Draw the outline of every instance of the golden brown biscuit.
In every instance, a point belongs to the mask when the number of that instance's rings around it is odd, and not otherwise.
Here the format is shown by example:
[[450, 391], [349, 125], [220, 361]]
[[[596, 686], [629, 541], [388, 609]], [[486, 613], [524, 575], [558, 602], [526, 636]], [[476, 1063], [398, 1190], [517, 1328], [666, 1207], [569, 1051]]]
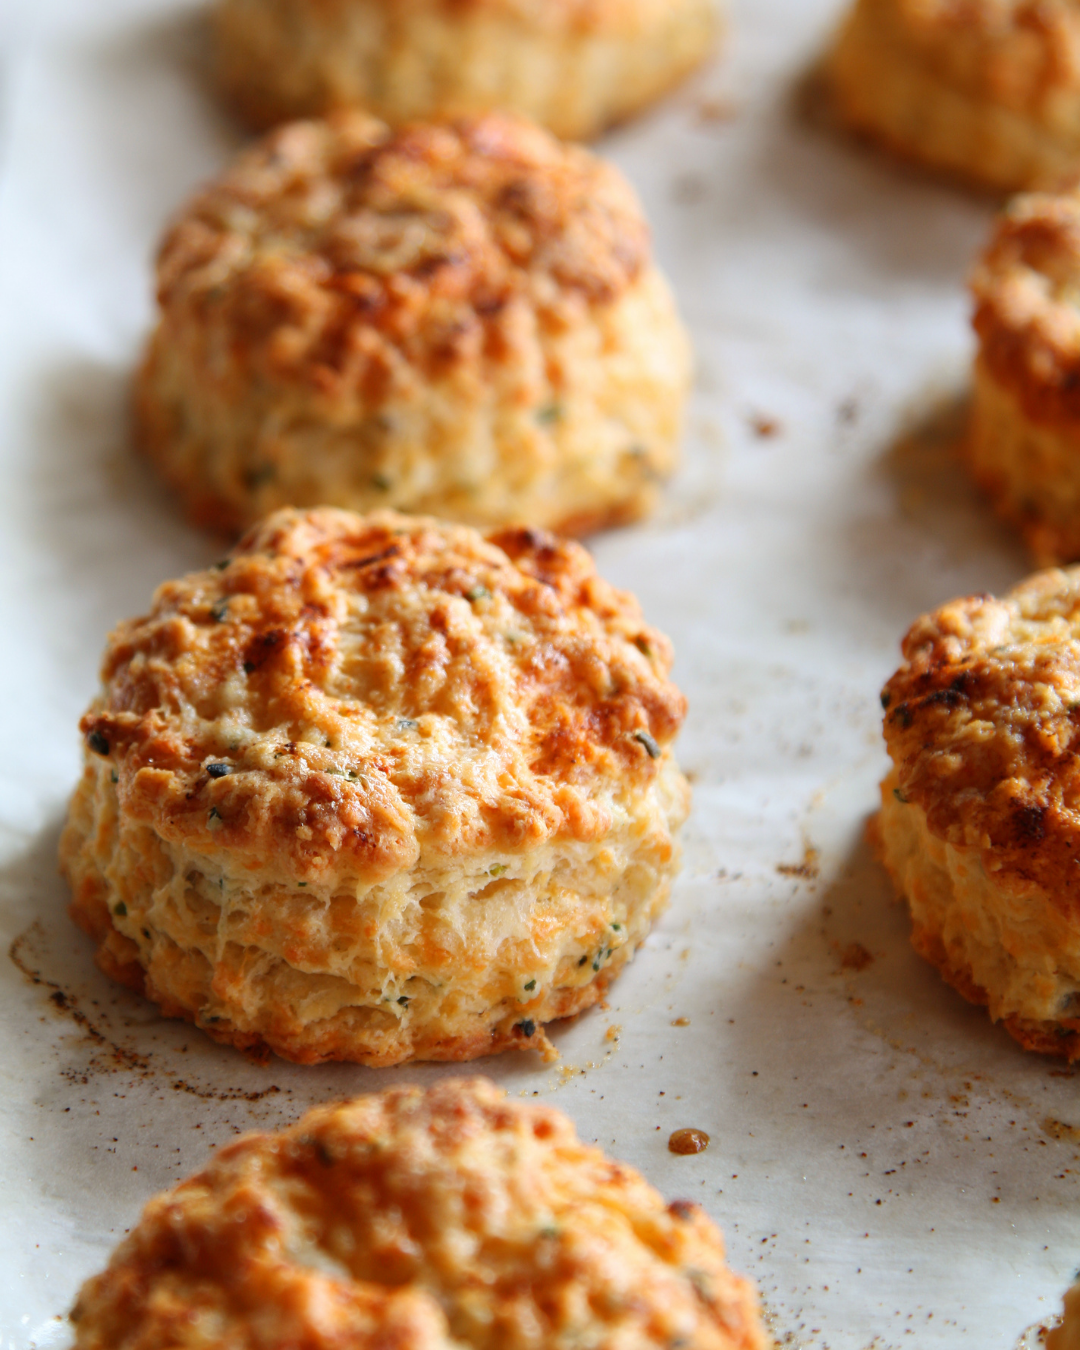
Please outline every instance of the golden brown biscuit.
[[140, 443], [200, 523], [236, 531], [281, 505], [406, 509], [486, 527], [521, 522], [577, 533], [638, 518], [653, 505], [660, 482], [674, 467], [690, 368], [689, 345], [666, 284], [651, 261], [648, 230], [633, 192], [617, 170], [578, 147], [564, 146], [528, 122], [496, 116], [451, 125], [415, 126], [393, 135], [363, 114], [342, 114], [327, 122], [295, 123], [268, 136], [190, 203], [164, 239], [158, 263], [159, 321], [139, 376], [136, 404]]
[[521, 528], [484, 538], [471, 529], [381, 512], [366, 518], [328, 509], [279, 512], [251, 532], [219, 567], [161, 586], [148, 616], [119, 625], [107, 644], [101, 694], [83, 719], [87, 763], [61, 841], [62, 866], [73, 887], [72, 917], [97, 941], [101, 968], [222, 1041], [304, 1062], [341, 1058], [376, 1066], [416, 1059], [461, 1060], [508, 1048], [549, 1049], [542, 1025], [596, 1003], [664, 908], [678, 861], [673, 835], [687, 813], [689, 790], [670, 749], [685, 713], [684, 698], [669, 681], [670, 645], [643, 621], [637, 601], [603, 582], [582, 547]]
[[1002, 215], [971, 281], [976, 307], [973, 321], [980, 343], [975, 369], [971, 422], [964, 453], [977, 480], [985, 488], [999, 514], [1018, 527], [1040, 563], [1080, 559], [1080, 194], [1021, 196]]
[[1080, 684], [1080, 569], [1039, 573], [999, 599], [984, 594], [956, 600], [919, 619], [903, 639], [904, 664], [882, 691], [885, 737], [894, 768], [882, 785], [882, 806], [874, 831], [882, 858], [911, 913], [913, 945], [969, 1000], [983, 1004], [1025, 1048], [1080, 1059]]
[[713, 52], [720, 27], [716, 0], [442, 0], [219, 0], [215, 18], [219, 78], [229, 99], [248, 121], [261, 128], [295, 117], [320, 116], [344, 106], [362, 107], [391, 123], [476, 114], [502, 109], [528, 116], [566, 139], [589, 139], [657, 100]]
[[1065, 1293], [1062, 1322], [1045, 1336], [1045, 1350], [1080, 1350], [1080, 1283], [1076, 1283]]
[[829, 60], [830, 81], [838, 113], [854, 130], [865, 132], [903, 156], [997, 190], [1054, 187], [1080, 169], [1080, 11], [1073, 0], [856, 0]]
[[137, 1226], [115, 1252], [107, 1269], [84, 1284], [74, 1311], [77, 1350], [210, 1350], [286, 1350], [343, 1347], [355, 1350], [548, 1350], [556, 1347], [716, 1350], [767, 1350], [752, 1285], [727, 1270], [721, 1233], [698, 1205], [686, 1200], [668, 1204], [636, 1171], [579, 1142], [570, 1119], [549, 1105], [515, 1102], [483, 1080], [443, 1080], [430, 1089], [400, 1088], [311, 1111], [286, 1132], [248, 1135], [218, 1151], [204, 1171], [151, 1200]]

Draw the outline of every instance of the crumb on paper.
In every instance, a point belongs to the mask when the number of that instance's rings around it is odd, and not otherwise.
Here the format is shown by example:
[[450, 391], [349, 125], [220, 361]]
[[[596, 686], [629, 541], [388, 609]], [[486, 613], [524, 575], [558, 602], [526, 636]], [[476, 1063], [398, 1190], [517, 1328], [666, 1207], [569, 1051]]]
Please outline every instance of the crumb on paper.
[[739, 114], [739, 107], [732, 99], [722, 96], [714, 96], [698, 100], [696, 109], [699, 122], [707, 125], [728, 122], [735, 120]]
[[820, 851], [807, 843], [804, 850], [804, 856], [802, 862], [797, 864], [785, 863], [777, 864], [776, 869], [781, 875], [808, 879], [817, 879], [820, 871], [819, 867]]
[[768, 439], [778, 436], [783, 429], [782, 424], [777, 418], [761, 413], [752, 413], [748, 419], [752, 430], [759, 438]]
[[618, 1040], [622, 1029], [620, 1024], [612, 1023], [606, 1029], [604, 1038], [606, 1041], [613, 1042]]
[[849, 944], [840, 951], [841, 969], [861, 972], [874, 962], [874, 955], [861, 943], [856, 941]]
[[676, 1027], [686, 1027], [691, 1025], [691, 1019], [683, 1015], [672, 1020], [671, 1026]]

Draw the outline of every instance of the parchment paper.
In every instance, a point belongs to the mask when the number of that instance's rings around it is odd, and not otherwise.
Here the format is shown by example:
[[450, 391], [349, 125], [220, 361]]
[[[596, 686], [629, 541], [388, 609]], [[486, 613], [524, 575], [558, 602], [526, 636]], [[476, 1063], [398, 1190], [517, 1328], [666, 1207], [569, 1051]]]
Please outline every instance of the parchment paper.
[[[898, 660], [897, 640], [917, 613], [958, 593], [1006, 588], [1030, 566], [952, 462], [970, 350], [963, 279], [993, 206], [879, 160], [809, 120], [799, 90], [839, 11], [833, 0], [740, 0], [725, 58], [660, 111], [603, 143], [639, 187], [697, 348], [699, 369], [681, 473], [654, 522], [596, 540], [598, 562], [673, 637], [691, 710], [680, 753], [696, 784], [683, 871], [669, 914], [616, 987], [610, 1003], [555, 1033], [561, 1064], [508, 1056], [474, 1064], [516, 1093], [548, 1096], [573, 1116], [582, 1134], [642, 1169], [667, 1195], [697, 1197], [725, 1228], [733, 1266], [756, 1277], [781, 1344], [849, 1350], [905, 1346], [1007, 1350], [1028, 1326], [1053, 1314], [1080, 1258], [1080, 1102], [1073, 1072], [1022, 1052], [909, 950], [906, 921], [862, 839], [884, 763], [877, 691]], [[114, 987], [92, 967], [89, 944], [67, 921], [54, 853], [66, 797], [78, 773], [77, 719], [93, 691], [105, 632], [117, 619], [144, 609], [157, 582], [216, 557], [218, 545], [188, 528], [128, 447], [124, 409], [130, 372], [150, 317], [149, 258], [167, 215], [241, 143], [203, 82], [198, 12], [180, 0], [9, 0], [0, 23], [0, 635], [0, 938], [14, 959], [0, 959], [0, 1350], [67, 1345], [63, 1313], [153, 1193], [204, 1163], [210, 1149], [241, 1130], [287, 1123], [311, 1104], [449, 1070], [257, 1067]], [[690, 1124], [712, 1135], [707, 1153], [676, 1158], [665, 1147], [670, 1131]]]

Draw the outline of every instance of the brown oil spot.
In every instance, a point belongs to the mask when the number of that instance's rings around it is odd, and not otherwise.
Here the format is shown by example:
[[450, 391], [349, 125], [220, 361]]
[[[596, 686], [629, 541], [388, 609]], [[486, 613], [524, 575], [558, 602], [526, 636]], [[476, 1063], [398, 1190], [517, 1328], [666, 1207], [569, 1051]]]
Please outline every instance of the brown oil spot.
[[692, 1024], [689, 1018], [682, 1016], [672, 1020], [671, 1025], [674, 1027], [686, 1027]]
[[778, 419], [762, 414], [752, 414], [749, 420], [751, 428], [756, 436], [763, 439], [770, 439], [779, 435], [782, 430], [782, 424]]
[[707, 1149], [710, 1141], [709, 1134], [697, 1128], [683, 1128], [673, 1132], [669, 1138], [668, 1147], [670, 1152], [679, 1155], [689, 1155], [701, 1153]]
[[699, 121], [705, 124], [713, 124], [731, 121], [737, 117], [739, 108], [732, 100], [721, 97], [700, 99], [697, 105], [697, 113]]
[[816, 879], [819, 874], [819, 850], [807, 844], [804, 851], [803, 861], [798, 864], [790, 864], [782, 863], [777, 865], [776, 870], [782, 875], [810, 879]]
[[852, 942], [841, 951], [841, 965], [842, 969], [860, 972], [872, 964], [874, 957], [864, 945], [858, 942]]
[[1080, 1127], [1074, 1126], [1058, 1120], [1052, 1117], [1047, 1117], [1041, 1123], [1042, 1129], [1049, 1137], [1059, 1141], [1067, 1141], [1073, 1143], [1080, 1143]]

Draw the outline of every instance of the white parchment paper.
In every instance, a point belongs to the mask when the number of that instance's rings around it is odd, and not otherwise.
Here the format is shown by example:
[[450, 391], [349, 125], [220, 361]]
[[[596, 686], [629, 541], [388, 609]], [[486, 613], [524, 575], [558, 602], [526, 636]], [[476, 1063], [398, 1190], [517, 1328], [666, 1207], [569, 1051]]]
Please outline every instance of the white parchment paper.
[[[699, 370], [682, 471], [656, 521], [596, 540], [598, 561], [673, 637], [692, 710], [680, 747], [697, 794], [672, 909], [603, 1008], [556, 1032], [560, 1065], [507, 1056], [477, 1065], [513, 1092], [553, 1098], [585, 1136], [639, 1167], [668, 1195], [698, 1198], [725, 1228], [733, 1266], [757, 1278], [780, 1344], [848, 1350], [905, 1346], [1009, 1350], [1028, 1326], [1052, 1315], [1080, 1259], [1080, 1101], [1074, 1072], [1021, 1051], [911, 953], [906, 924], [862, 838], [883, 764], [877, 690], [896, 664], [898, 638], [917, 613], [958, 593], [1005, 588], [1029, 569], [1021, 549], [992, 519], [951, 459], [971, 348], [962, 278], [991, 218], [991, 206], [878, 160], [807, 121], [797, 90], [837, 16], [835, 0], [740, 0], [726, 58], [658, 112], [604, 144], [638, 186], [697, 346]], [[167, 215], [240, 144], [202, 80], [198, 13], [180, 0], [7, 0], [0, 13], [0, 707], [0, 1349], [67, 1345], [63, 1313], [153, 1193], [192, 1170], [234, 1132], [289, 1122], [310, 1104], [448, 1070], [256, 1067], [108, 984], [66, 916], [54, 855], [66, 797], [78, 771], [77, 719], [93, 691], [105, 632], [116, 619], [144, 609], [157, 582], [215, 557], [219, 547], [187, 527], [128, 447], [124, 410], [130, 372], [149, 322], [151, 250]], [[668, 1133], [690, 1124], [712, 1135], [704, 1155], [673, 1157]]]

